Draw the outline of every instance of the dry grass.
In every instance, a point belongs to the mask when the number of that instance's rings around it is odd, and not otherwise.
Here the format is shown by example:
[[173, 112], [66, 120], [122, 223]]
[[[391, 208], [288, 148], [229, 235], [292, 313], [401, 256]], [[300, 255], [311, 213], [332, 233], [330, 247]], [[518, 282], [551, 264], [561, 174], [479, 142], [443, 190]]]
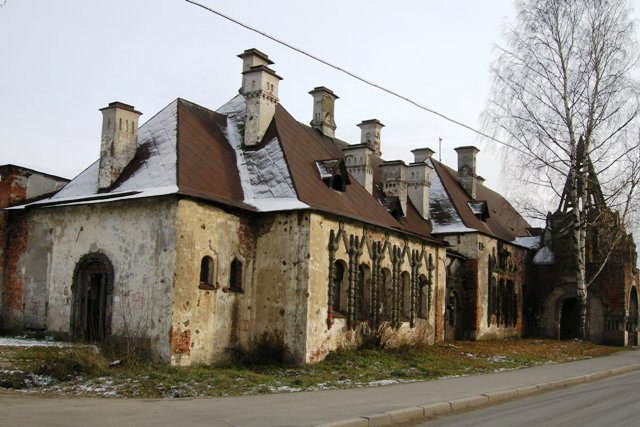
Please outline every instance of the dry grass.
[[140, 364], [107, 368], [109, 361], [89, 347], [56, 348], [46, 347], [23, 348], [17, 347], [0, 347], [0, 388], [78, 396], [169, 397], [223, 396], [369, 386], [391, 383], [429, 380], [449, 376], [472, 375], [601, 356], [624, 350], [618, 347], [608, 347], [573, 341], [535, 340], [467, 341], [423, 347], [403, 347], [399, 349], [342, 351], [330, 354], [325, 361], [313, 365], [298, 367], [274, 364], [269, 365], [259, 364], [247, 366], [245, 358], [244, 363], [178, 368], [162, 365]]

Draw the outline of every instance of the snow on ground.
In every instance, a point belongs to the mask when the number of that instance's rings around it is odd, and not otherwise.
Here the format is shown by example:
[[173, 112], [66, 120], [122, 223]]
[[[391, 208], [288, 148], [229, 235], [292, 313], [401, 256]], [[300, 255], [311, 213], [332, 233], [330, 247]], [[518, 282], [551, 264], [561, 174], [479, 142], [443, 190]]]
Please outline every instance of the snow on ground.
[[74, 344], [68, 342], [54, 341], [50, 339], [28, 339], [25, 337], [0, 337], [0, 346], [21, 347], [34, 347], [38, 346], [43, 347], [43, 346], [50, 347], [67, 347], [74, 346]]

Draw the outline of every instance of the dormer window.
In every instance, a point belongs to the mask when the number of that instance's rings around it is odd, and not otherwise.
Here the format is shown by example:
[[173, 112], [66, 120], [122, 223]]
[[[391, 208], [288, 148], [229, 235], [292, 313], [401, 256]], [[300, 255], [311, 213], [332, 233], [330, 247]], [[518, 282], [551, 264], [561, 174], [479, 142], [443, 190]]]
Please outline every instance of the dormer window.
[[400, 200], [398, 197], [385, 197], [378, 200], [384, 207], [396, 220], [400, 221], [404, 216], [404, 214]]
[[475, 201], [473, 202], [468, 202], [469, 207], [475, 216], [479, 219], [484, 222], [490, 216], [488, 206], [486, 201]]
[[316, 165], [322, 180], [326, 185], [334, 190], [342, 192], [346, 192], [346, 186], [350, 184], [350, 180], [343, 159], [333, 159], [329, 160], [317, 161]]

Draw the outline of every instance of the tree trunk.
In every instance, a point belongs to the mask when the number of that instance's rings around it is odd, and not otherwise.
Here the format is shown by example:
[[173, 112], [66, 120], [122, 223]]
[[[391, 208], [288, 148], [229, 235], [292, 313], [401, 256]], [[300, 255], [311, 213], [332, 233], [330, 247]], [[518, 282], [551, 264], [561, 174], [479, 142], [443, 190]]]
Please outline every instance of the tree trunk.
[[577, 299], [578, 321], [578, 329], [577, 334], [579, 339], [583, 340], [587, 340], [587, 322], [588, 300], [588, 295], [586, 275], [585, 239], [586, 235], [583, 225], [579, 223], [574, 228], [574, 241], [575, 247], [574, 251], [576, 258], [576, 287]]

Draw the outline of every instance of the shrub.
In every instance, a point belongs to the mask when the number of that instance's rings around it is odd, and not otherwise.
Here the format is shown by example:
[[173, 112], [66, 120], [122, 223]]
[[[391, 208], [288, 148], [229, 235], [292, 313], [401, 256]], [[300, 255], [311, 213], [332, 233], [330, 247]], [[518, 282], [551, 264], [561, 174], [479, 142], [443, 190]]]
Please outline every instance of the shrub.
[[394, 327], [390, 321], [382, 321], [373, 329], [368, 322], [361, 323], [356, 329], [355, 334], [356, 348], [361, 349], [385, 349], [391, 347], [394, 342], [396, 341], [398, 333], [398, 329]]
[[102, 376], [108, 374], [108, 364], [104, 357], [93, 347], [81, 347], [58, 352], [51, 352], [48, 357], [43, 358], [39, 366], [34, 369], [34, 374], [50, 376], [60, 381], [80, 375], [84, 375], [92, 377]]
[[248, 349], [244, 350], [240, 350], [240, 360], [242, 364], [247, 366], [264, 365], [281, 365], [286, 362], [287, 350], [282, 335], [277, 332], [265, 332], [256, 339], [250, 339]]

